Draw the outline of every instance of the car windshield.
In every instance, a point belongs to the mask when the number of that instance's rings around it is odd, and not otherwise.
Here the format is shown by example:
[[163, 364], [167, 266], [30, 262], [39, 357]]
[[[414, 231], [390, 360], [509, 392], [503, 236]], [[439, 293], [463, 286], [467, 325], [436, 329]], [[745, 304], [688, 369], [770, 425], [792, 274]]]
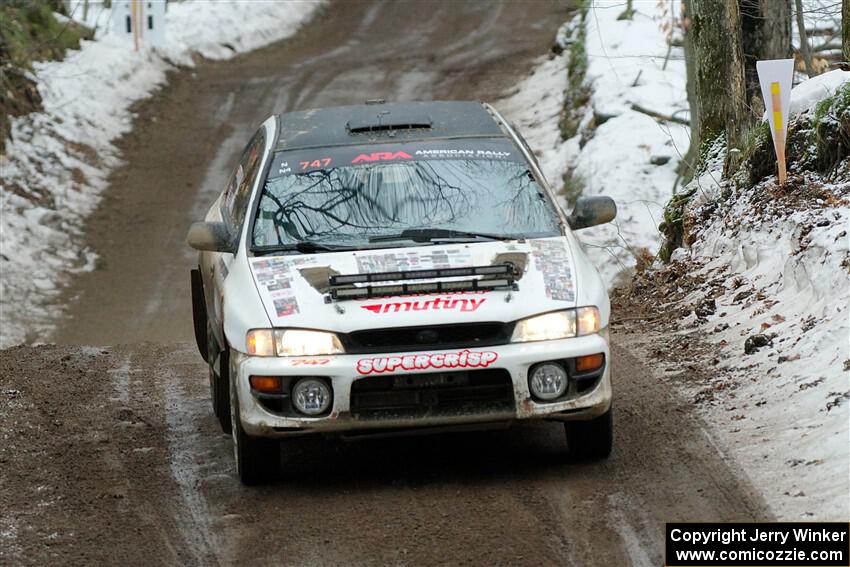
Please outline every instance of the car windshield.
[[385, 152], [368, 145], [367, 149], [336, 149], [336, 155], [298, 152], [284, 152], [276, 155], [261, 194], [251, 243], [255, 249], [283, 247], [296, 248], [299, 242], [332, 247], [364, 247], [409, 245], [444, 241], [448, 239], [533, 238], [560, 234], [558, 216], [521, 157], [506, 143], [487, 145], [479, 141], [474, 148], [438, 149], [422, 142], [412, 149], [391, 145]]

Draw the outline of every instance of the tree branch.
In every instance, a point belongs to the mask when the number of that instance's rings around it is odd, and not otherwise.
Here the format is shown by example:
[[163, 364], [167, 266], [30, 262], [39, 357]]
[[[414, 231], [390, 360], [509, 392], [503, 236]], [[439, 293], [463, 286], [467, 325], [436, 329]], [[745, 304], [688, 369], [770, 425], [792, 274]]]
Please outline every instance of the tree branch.
[[659, 120], [676, 123], [681, 125], [690, 126], [690, 121], [670, 115], [666, 115], [646, 108], [634, 103], [629, 107], [633, 110], [647, 115]]

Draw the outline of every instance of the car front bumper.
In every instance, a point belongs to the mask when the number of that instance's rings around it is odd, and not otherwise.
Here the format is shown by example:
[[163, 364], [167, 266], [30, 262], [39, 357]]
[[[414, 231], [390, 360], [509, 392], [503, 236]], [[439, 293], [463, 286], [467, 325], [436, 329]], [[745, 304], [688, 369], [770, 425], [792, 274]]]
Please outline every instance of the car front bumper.
[[[231, 356], [231, 376], [235, 376], [242, 426], [246, 433], [253, 436], [280, 437], [313, 433], [335, 433], [379, 431], [416, 428], [439, 428], [447, 426], [470, 426], [512, 422], [518, 420], [546, 419], [563, 421], [591, 419], [605, 413], [611, 405], [610, 357], [607, 329], [597, 334], [568, 339], [455, 350], [389, 354], [353, 354], [307, 357], [257, 357], [235, 352]], [[512, 407], [503, 407], [493, 411], [478, 411], [408, 416], [391, 412], [366, 418], [351, 410], [352, 385], [359, 380], [368, 380], [380, 374], [361, 374], [363, 368], [362, 359], [441, 355], [460, 351], [496, 353], [497, 357], [488, 364], [487, 369], [502, 369], [509, 373], [513, 389]], [[292, 377], [315, 376], [325, 377], [333, 387], [333, 402], [329, 414], [319, 417], [284, 415], [271, 411], [262, 404], [257, 394], [252, 391], [249, 380], [251, 375]], [[545, 403], [536, 401], [529, 392], [528, 373], [531, 367], [539, 362], [563, 360], [597, 353], [605, 353], [605, 365], [601, 375], [590, 388], [563, 400]], [[471, 367], [411, 369], [398, 368], [379, 375], [406, 376], [438, 372], [475, 371]]]

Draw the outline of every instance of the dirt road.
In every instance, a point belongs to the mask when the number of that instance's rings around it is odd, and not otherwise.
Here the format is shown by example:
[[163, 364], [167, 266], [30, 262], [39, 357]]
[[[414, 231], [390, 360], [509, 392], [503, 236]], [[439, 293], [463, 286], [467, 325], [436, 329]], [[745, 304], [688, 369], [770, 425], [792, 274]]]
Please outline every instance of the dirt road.
[[728, 467], [697, 419], [691, 416], [691, 405], [670, 395], [660, 379], [622, 348], [615, 348], [613, 360], [618, 394], [616, 448], [609, 462], [593, 464], [569, 462], [561, 425], [543, 424], [503, 431], [346, 442], [318, 438], [287, 441], [282, 450], [283, 474], [276, 484], [248, 490], [234, 476], [229, 437], [221, 433], [210, 411], [203, 366], [190, 343], [170, 346], [145, 343], [106, 350], [74, 347], [22, 347], [0, 352], [2, 402], [7, 406], [0, 418], [4, 443], [0, 448], [0, 564], [198, 564], [379, 565], [387, 564], [546, 565], [662, 565], [663, 521], [752, 519], [765, 516], [758, 501]]
[[[348, 443], [318, 438], [286, 442], [281, 453], [285, 472], [276, 484], [254, 489], [243, 488], [234, 476], [230, 439], [219, 432], [209, 407], [205, 367], [191, 342], [188, 272], [195, 256], [184, 245], [186, 227], [211, 202], [245, 140], [269, 112], [384, 97], [390, 99], [468, 98], [495, 99], [526, 73], [532, 59], [544, 53], [566, 9], [555, 3], [389, 2], [339, 2], [290, 41], [223, 63], [207, 63], [173, 77], [170, 86], [141, 106], [134, 132], [122, 142], [127, 165], [113, 175], [111, 188], [87, 227], [91, 245], [103, 258], [99, 269], [78, 279], [68, 294], [69, 316], [54, 337], [62, 346], [20, 347], [0, 352], [0, 564], [276, 564], [661, 565], [664, 521], [753, 519], [766, 516], [761, 504], [692, 415], [690, 403], [675, 396], [652, 369], [629, 354], [628, 337], [614, 334], [614, 379], [617, 396], [616, 452], [606, 463], [586, 464], [567, 460], [562, 426], [549, 423], [502, 431]], [[105, 349], [79, 345], [124, 345]]]

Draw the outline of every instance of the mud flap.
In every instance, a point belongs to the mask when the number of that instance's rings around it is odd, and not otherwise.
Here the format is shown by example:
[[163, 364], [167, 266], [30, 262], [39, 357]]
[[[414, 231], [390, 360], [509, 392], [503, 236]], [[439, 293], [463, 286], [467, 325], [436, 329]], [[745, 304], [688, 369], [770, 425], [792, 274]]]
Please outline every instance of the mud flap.
[[205, 303], [202, 279], [199, 269], [191, 269], [190, 274], [192, 302], [194, 333], [198, 349], [204, 360], [208, 362], [207, 319], [206, 305]]

